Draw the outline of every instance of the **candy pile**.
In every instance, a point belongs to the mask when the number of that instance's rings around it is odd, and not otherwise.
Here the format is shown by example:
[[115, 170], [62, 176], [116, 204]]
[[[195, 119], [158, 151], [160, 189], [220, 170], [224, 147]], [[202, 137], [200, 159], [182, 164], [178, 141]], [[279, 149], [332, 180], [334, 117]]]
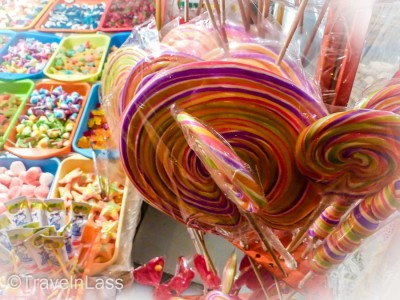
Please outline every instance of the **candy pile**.
[[0, 94], [0, 137], [4, 135], [5, 131], [6, 131], [11, 120], [11, 118], [15, 116], [17, 110], [21, 103], [21, 101], [19, 97], [12, 94], [4, 93], [5, 94]]
[[0, 0], [0, 28], [15, 27], [20, 28], [29, 26], [32, 22], [44, 8], [49, 2], [48, 0], [38, 0], [22, 1], [18, 1], [18, 5], [16, 5], [15, 1], [4, 0]]
[[107, 149], [106, 141], [110, 138], [111, 133], [104, 115], [104, 112], [98, 103], [98, 109], [95, 109], [90, 112], [90, 118], [87, 125], [88, 125], [89, 130], [85, 131], [83, 136], [79, 139], [78, 143], [78, 147], [83, 148], [91, 148], [90, 141], [93, 143], [93, 149]]
[[151, 16], [155, 13], [155, 6], [154, 1], [150, 0], [141, 1], [119, 0], [112, 1], [112, 2], [110, 7], [105, 18], [104, 26], [102, 27], [109, 28], [130, 28], [136, 25], [140, 24], [144, 22]]
[[88, 42], [73, 47], [72, 49], [62, 48], [60, 52], [56, 56], [54, 63], [49, 70], [52, 74], [64, 74], [69, 75], [78, 74], [95, 74], [98, 70], [99, 65], [101, 61], [102, 56], [105, 50], [104, 47], [96, 47], [89, 42], [91, 41], [86, 41]]
[[1, 35], [0, 33], [0, 51], [3, 47], [10, 39], [7, 35]]
[[21, 161], [16, 161], [11, 164], [9, 169], [0, 166], [0, 201], [1, 203], [20, 196], [25, 196], [30, 198], [35, 197], [41, 199], [45, 199], [48, 195], [50, 186], [54, 177], [51, 173], [43, 172], [40, 167], [32, 167], [27, 170], [25, 166]]
[[[107, 198], [102, 198], [100, 189], [95, 173], [84, 173], [79, 167], [65, 175], [58, 183], [58, 189], [59, 197], [65, 200], [66, 207], [73, 205], [74, 201], [87, 203], [91, 205], [92, 209], [89, 219], [93, 221], [101, 227], [101, 246], [95, 262], [104, 262], [110, 260], [113, 254], [116, 239], [122, 199], [124, 191], [124, 187], [116, 182], [110, 183]], [[101, 177], [104, 186], [106, 179]]]
[[46, 28], [62, 29], [85, 30], [93, 30], [97, 28], [101, 17], [105, 9], [105, 3], [100, 3], [91, 5], [89, 4], [80, 4], [66, 5], [61, 3], [56, 5], [52, 11], [50, 12], [49, 17], [45, 24], [41, 27]]
[[59, 86], [50, 91], [46, 89], [35, 90], [32, 92], [30, 100], [31, 106], [28, 110], [26, 115], [20, 116], [20, 123], [17, 127], [17, 136], [16, 147], [25, 148], [62, 148], [68, 146], [70, 137], [83, 102], [83, 98], [79, 93], [75, 92], [69, 94], [63, 90], [61, 86]]
[[40, 72], [44, 68], [52, 54], [56, 49], [59, 45], [56, 43], [43, 43], [33, 38], [29, 38], [25, 39], [20, 39], [15, 46], [9, 46], [7, 54], [2, 57], [3, 61], [0, 66], [0, 72], [5, 72], [23, 74], [34, 74]]

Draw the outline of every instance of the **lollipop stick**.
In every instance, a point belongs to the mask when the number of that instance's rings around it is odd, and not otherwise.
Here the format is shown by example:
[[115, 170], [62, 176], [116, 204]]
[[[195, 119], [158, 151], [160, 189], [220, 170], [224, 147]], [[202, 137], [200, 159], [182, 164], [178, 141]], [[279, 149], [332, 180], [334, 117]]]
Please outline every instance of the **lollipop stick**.
[[298, 286], [299, 289], [302, 289], [307, 282], [313, 277], [314, 273], [311, 271], [309, 271], [299, 283]]
[[268, 17], [270, 9], [271, 0], [264, 0], [263, 11], [263, 18], [266, 19]]
[[331, 0], [325, 0], [325, 1], [320, 13], [315, 25], [314, 26], [309, 38], [304, 49], [302, 56], [302, 63], [304, 63], [304, 61], [308, 54], [312, 44], [314, 40], [318, 30], [320, 26], [328, 8], [330, 4]]
[[304, 13], [308, 0], [303, 0], [301, 3], [295, 19], [292, 25], [283, 47], [276, 61], [276, 63], [278, 66], [281, 62], [292, 39], [297, 28], [299, 24], [301, 18]]
[[272, 258], [275, 262], [279, 269], [282, 273], [284, 277], [287, 277], [287, 275], [275, 253], [270, 244], [268, 240], [263, 233], [257, 223], [253, 216], [249, 214], [244, 215], [246, 216], [250, 224], [254, 230], [255, 230], [259, 237], [262, 243], [270, 254]]
[[203, 4], [203, 0], [199, 0], [199, 2], [196, 12], [196, 16], [199, 16], [202, 10]]
[[246, 33], [250, 31], [250, 26], [249, 21], [246, 14], [244, 5], [243, 0], [238, 0], [238, 4], [242, 20]]
[[289, 245], [287, 249], [290, 252], [294, 251], [299, 245], [309, 229], [313, 224], [314, 222], [319, 216], [333, 201], [336, 196], [327, 196], [323, 198], [318, 207], [314, 211], [307, 221], [305, 225], [304, 225], [293, 239]]
[[217, 275], [217, 272], [215, 266], [213, 262], [206, 246], [205, 243], [203, 235], [200, 231], [193, 229], [194, 236], [195, 236], [198, 241], [198, 244], [203, 254], [206, 261], [207, 267], [213, 274]]
[[261, 287], [265, 297], [267, 300], [271, 300], [270, 299], [269, 297], [260, 273], [259, 270], [254, 261], [251, 257], [248, 256], [249, 261], [254, 272]]
[[163, 15], [162, 8], [162, 0], [156, 0], [156, 26], [158, 31], [160, 31], [162, 27], [162, 13]]
[[308, 255], [314, 247], [315, 243], [317, 242], [317, 238], [314, 237], [309, 239], [309, 243], [306, 248], [301, 255], [301, 257], [302, 259], [306, 259]]
[[216, 12], [218, 21], [220, 21], [221, 17], [221, 11], [220, 6], [218, 0], [213, 0], [214, 7]]
[[184, 5], [184, 21], [187, 22], [189, 21], [189, 0], [185, 0]]
[[281, 4], [276, 4], [278, 5], [277, 12], [277, 22], [281, 25], [283, 24], [283, 20], [285, 9], [284, 11], [284, 6]]
[[228, 51], [227, 45], [221, 35], [221, 33], [218, 28], [213, 12], [211, 5], [209, 0], [205, 0], [206, 7], [211, 21], [212, 25], [214, 29], [217, 33], [218, 39], [221, 45], [225, 51]]
[[226, 20], [226, 4], [225, 0], [221, 0], [221, 18], [220, 22], [222, 27], [224, 28]]
[[279, 300], [282, 300], [282, 294], [279, 282], [277, 278], [275, 277], [277, 276], [273, 276], [275, 284], [278, 294]]
[[60, 256], [56, 248], [52, 248], [51, 250], [53, 253], [64, 274], [67, 279], [68, 279], [69, 274], [65, 265], [60, 257]]

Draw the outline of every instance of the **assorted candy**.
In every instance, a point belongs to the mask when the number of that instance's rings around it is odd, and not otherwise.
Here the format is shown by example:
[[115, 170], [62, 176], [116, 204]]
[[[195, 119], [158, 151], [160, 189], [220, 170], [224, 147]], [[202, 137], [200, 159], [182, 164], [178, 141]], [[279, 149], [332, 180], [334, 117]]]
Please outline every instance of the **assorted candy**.
[[43, 172], [40, 167], [32, 167], [28, 169], [26, 167], [21, 161], [16, 161], [11, 164], [9, 169], [0, 166], [0, 203], [3, 203], [11, 199], [21, 196], [25, 196], [31, 198], [45, 199], [48, 195], [50, 187], [54, 177], [53, 174], [47, 172]]
[[50, 13], [47, 22], [41, 27], [45, 28], [62, 29], [85, 30], [93, 30], [97, 28], [101, 17], [104, 12], [105, 8], [105, 3], [100, 3], [91, 5], [89, 4], [79, 4], [67, 5], [62, 3], [58, 3]]
[[10, 40], [9, 36], [5, 35], [1, 35], [0, 33], [0, 51], [6, 43]]
[[91, 148], [90, 142], [93, 142], [93, 149], [106, 149], [107, 147], [106, 141], [111, 137], [111, 133], [106, 120], [103, 110], [98, 103], [98, 109], [95, 109], [90, 112], [90, 118], [87, 125], [89, 130], [85, 131], [83, 136], [79, 139], [78, 143], [78, 147], [83, 148]]
[[60, 52], [58, 53], [52, 66], [52, 67], [48, 70], [54, 74], [59, 74], [72, 75], [93, 74], [97, 73], [101, 60], [103, 54], [106, 49], [103, 47], [96, 47], [89, 41], [79, 45], [72, 48], [62, 48]]
[[16, 5], [15, 1], [4, 0], [0, 0], [0, 28], [12, 27], [23, 28], [29, 26], [32, 22], [45, 7], [49, 2], [48, 0], [36, 0], [22, 1], [18, 1], [18, 5]]
[[155, 13], [155, 5], [154, 1], [149, 0], [143, 1], [117, 0], [116, 1], [112, 1], [111, 5], [107, 13], [104, 24], [104, 28], [131, 28], [146, 21], [150, 17]]
[[17, 136], [16, 147], [25, 148], [62, 148], [68, 146], [70, 137], [83, 102], [83, 98], [78, 92], [66, 93], [60, 85], [51, 91], [43, 88], [32, 92], [30, 99], [31, 106], [28, 110], [26, 115], [20, 116], [20, 124], [16, 126]]
[[0, 66], [0, 72], [16, 73], [21, 74], [32, 74], [39, 73], [44, 68], [51, 56], [58, 46], [58, 43], [43, 43], [33, 38], [28, 38], [26, 39], [20, 39], [15, 46], [10, 46], [7, 53], [2, 58], [3, 61]]
[[21, 99], [17, 96], [12, 94], [6, 93], [2, 94], [0, 94], [0, 136], [3, 136], [9, 125], [11, 120], [15, 115], [17, 110], [21, 103]]
[[[65, 200], [66, 207], [73, 207], [75, 202], [91, 204], [92, 209], [88, 218], [101, 227], [101, 238], [99, 252], [94, 262], [104, 262], [111, 259], [117, 235], [118, 224], [124, 188], [121, 184], [114, 182], [110, 183], [108, 194], [104, 199], [102, 196], [102, 192], [99, 186], [95, 173], [87, 173], [78, 168], [73, 170], [60, 179], [58, 189], [59, 197]], [[106, 179], [101, 177], [104, 188]]]

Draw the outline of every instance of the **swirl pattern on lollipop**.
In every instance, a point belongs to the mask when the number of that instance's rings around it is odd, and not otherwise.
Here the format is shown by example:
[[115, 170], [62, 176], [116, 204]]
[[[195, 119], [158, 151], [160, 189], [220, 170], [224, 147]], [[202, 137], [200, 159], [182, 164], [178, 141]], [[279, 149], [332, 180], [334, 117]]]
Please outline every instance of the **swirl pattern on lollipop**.
[[254, 213], [258, 211], [260, 207], [264, 206], [266, 203], [261, 187], [254, 178], [249, 166], [238, 156], [222, 136], [188, 114], [175, 108], [173, 112], [175, 118], [183, 132], [188, 144], [200, 159], [205, 167], [224, 194], [240, 208], [245, 211]]
[[400, 169], [400, 137], [399, 116], [389, 112], [365, 110], [350, 111], [332, 114], [319, 120], [302, 132], [296, 145], [296, 160], [300, 171], [308, 177], [321, 185], [326, 194], [336, 194], [353, 198], [361, 198], [378, 192], [398, 176]]
[[119, 104], [119, 111], [121, 115], [130, 101], [132, 100], [140, 85], [143, 85], [143, 81], [145, 78], [145, 81], [149, 80], [153, 74], [162, 70], [166, 70], [184, 64], [192, 62], [201, 61], [197, 58], [183, 53], [175, 52], [161, 52], [160, 54], [154, 55], [150, 55], [143, 59], [139, 61], [129, 74], [121, 94], [121, 98]]
[[118, 115], [118, 104], [120, 101], [122, 92], [128, 76], [131, 70], [140, 60], [146, 56], [146, 52], [135, 47], [122, 47], [110, 54], [110, 55], [103, 72], [101, 90], [103, 102], [106, 101], [111, 105], [113, 112], [113, 116]]
[[265, 47], [261, 45], [253, 43], [239, 43], [231, 46], [228, 53], [226, 53], [221, 49], [214, 49], [202, 57], [207, 60], [218, 60], [229, 61], [247, 64], [267, 70], [282, 77], [293, 81], [296, 85], [305, 89], [316, 95], [318, 94], [316, 86], [306, 77], [304, 72], [291, 58], [285, 57], [279, 66], [275, 62], [279, 56], [279, 51], [275, 51], [271, 48]]
[[224, 230], [236, 228], [240, 221], [240, 215], [235, 205], [226, 199], [189, 146], [169, 110], [170, 106], [174, 104], [191, 115], [206, 123], [225, 138], [242, 160], [248, 164], [259, 177], [267, 202], [259, 213], [265, 222], [276, 228], [293, 228], [298, 226], [315, 207], [319, 200], [312, 186], [297, 170], [294, 159], [294, 147], [299, 134], [305, 127], [327, 114], [325, 106], [299, 89], [290, 82], [263, 70], [241, 64], [222, 62], [199, 62], [176, 67], [156, 75], [139, 91], [124, 113], [120, 150], [122, 162], [130, 179], [148, 201], [161, 210], [181, 221], [188, 222], [194, 226], [210, 228], [216, 225], [225, 226]]
[[341, 263], [348, 255], [356, 250], [360, 245], [363, 239], [367, 238], [378, 230], [380, 222], [386, 219], [398, 209], [400, 204], [400, 180], [396, 179], [380, 192], [363, 200], [360, 204], [356, 206], [347, 219], [333, 232], [327, 238], [316, 250], [311, 265], [311, 269], [316, 273], [320, 274], [324, 273], [334, 266]]
[[365, 100], [361, 102], [358, 106], [360, 108], [379, 110], [388, 111], [393, 112], [400, 115], [400, 83], [393, 83], [385, 87], [380, 90], [370, 98]]

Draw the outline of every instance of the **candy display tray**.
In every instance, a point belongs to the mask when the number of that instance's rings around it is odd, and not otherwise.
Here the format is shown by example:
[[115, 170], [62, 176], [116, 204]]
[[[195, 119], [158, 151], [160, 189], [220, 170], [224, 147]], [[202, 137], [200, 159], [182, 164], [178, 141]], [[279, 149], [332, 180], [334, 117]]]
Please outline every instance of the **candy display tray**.
[[110, 32], [108, 33], [118, 32], [129, 31], [129, 32], [133, 30], [133, 26], [117, 28], [109, 27], [105, 27], [105, 24], [107, 20], [108, 13], [110, 12], [113, 2], [120, 2], [120, 0], [110, 0], [108, 5], [100, 21], [100, 25], [99, 30], [103, 31], [104, 32]]
[[115, 46], [115, 47], [119, 48], [123, 45], [130, 35], [132, 33], [128, 32], [120, 32], [122, 33], [118, 33], [111, 35], [111, 37], [109, 47], [109, 53], [111, 52], [111, 48]]
[[[60, 165], [59, 171], [54, 181], [55, 182], [54, 187], [51, 194], [51, 198], [59, 198], [60, 196], [58, 192], [58, 181], [66, 175], [66, 174], [79, 167], [83, 172], [90, 173], [95, 173], [93, 162], [91, 159], [86, 158], [79, 155], [75, 155], [64, 159]], [[105, 270], [109, 266], [115, 263], [119, 256], [120, 252], [122, 233], [122, 225], [124, 222], [124, 218], [126, 214], [126, 204], [128, 193], [128, 183], [126, 177], [124, 180], [125, 187], [124, 190], [124, 194], [122, 199], [121, 206], [119, 222], [117, 231], [117, 235], [113, 257], [108, 261], [104, 263], [94, 263], [90, 270], [88, 275], [94, 275], [99, 273]]]
[[[52, 5], [37, 23], [35, 27], [36, 30], [46, 32], [51, 32], [82, 33], [92, 33], [97, 32], [100, 28], [101, 21], [109, 5], [109, 0], [76, 0], [71, 3], [66, 2], [68, 1], [62, 0], [56, 0]], [[84, 4], [91, 5], [99, 4], [103, 2], [106, 6], [102, 16], [99, 18], [98, 27], [93, 29], [81, 29], [59, 28], [44, 28], [44, 26], [48, 20], [50, 14], [58, 4], [63, 4], [72, 5], [76, 4], [80, 5]]]
[[[82, 34], [80, 35], [72, 35], [67, 37], [62, 40], [58, 49], [53, 54], [44, 70], [44, 74], [48, 77], [52, 79], [60, 81], [75, 82], [83, 81], [90, 82], [95, 82], [100, 78], [106, 57], [107, 56], [110, 42], [110, 37], [100, 34]], [[101, 61], [98, 67], [98, 71], [94, 74], [83, 74], [79, 75], [75, 74], [70, 75], [62, 74], [53, 74], [50, 69], [55, 63], [56, 57], [60, 52], [62, 48], [70, 49], [86, 42], [89, 41], [96, 47], [103, 47], [104, 49]]]
[[3, 145], [8, 138], [11, 132], [18, 120], [19, 115], [25, 106], [27, 99], [31, 93], [35, 85], [33, 81], [29, 80], [23, 80], [25, 81], [7, 82], [0, 82], [0, 94], [5, 93], [10, 93], [20, 97], [21, 103], [19, 107], [13, 117], [11, 118], [10, 123], [4, 135], [0, 137], [0, 150], [3, 146]]
[[[19, 33], [14, 36], [7, 46], [2, 48], [0, 52], [0, 65], [4, 61], [3, 56], [7, 54], [9, 47], [17, 44], [20, 39], [34, 38], [34, 39], [39, 41], [43, 43], [52, 43], [54, 42], [60, 44], [61, 38], [56, 36], [52, 34], [46, 34], [34, 32], [28, 32], [26, 33]], [[34, 74], [20, 74], [4, 72], [0, 72], [0, 80], [10, 81], [14, 80], [31, 79], [31, 80], [43, 78], [44, 76], [43, 69], [39, 72]], [[49, 59], [48, 63], [51, 61]]]
[[0, 157], [0, 166], [5, 167], [9, 170], [11, 163], [12, 163], [16, 161], [20, 161], [24, 164], [27, 169], [33, 167], [39, 167], [41, 168], [43, 172], [47, 172], [52, 174], [53, 176], [54, 174], [54, 179], [50, 187], [49, 195], [48, 196], [52, 195], [52, 194], [56, 180], [55, 180], [57, 176], [59, 169], [60, 164], [60, 160], [56, 158], [52, 158], [44, 160], [39, 160], [23, 159], [16, 157], [6, 156], [8, 157]]
[[[19, 148], [14, 146], [16, 139], [16, 128], [14, 127], [12, 128], [7, 141], [5, 142], [4, 147], [7, 151], [19, 157], [30, 159], [43, 159], [47, 158], [63, 156], [69, 154], [72, 150], [72, 142], [83, 113], [83, 111], [86, 105], [88, 96], [91, 88], [89, 84], [85, 83], [68, 83], [49, 81], [42, 81], [44, 82], [37, 83], [35, 87], [37, 90], [42, 88], [50, 90], [59, 86], [68, 93], [77, 92], [84, 98], [83, 102], [69, 139], [69, 145], [65, 147], [58, 149], [50, 149], [28, 148]], [[21, 115], [26, 113], [29, 107], [26, 103], [20, 114]]]
[[[0, 28], [1, 29], [5, 29], [19, 31], [25, 31], [30, 30], [34, 28], [36, 24], [46, 11], [48, 11], [49, 7], [52, 5], [54, 0], [49, 0], [48, 2], [43, 8], [31, 22], [28, 26], [22, 27], [8, 27]], [[30, 0], [24, 0], [27, 1], [32, 1]]]
[[16, 33], [12, 31], [8, 30], [0, 30], [0, 36], [5, 36], [9, 37], [9, 41], [8, 42], [4, 44], [4, 46], [0, 48], [0, 52], [1, 50], [2, 52], [3, 48], [8, 48], [8, 46], [10, 43], [12, 39], [15, 35]]

